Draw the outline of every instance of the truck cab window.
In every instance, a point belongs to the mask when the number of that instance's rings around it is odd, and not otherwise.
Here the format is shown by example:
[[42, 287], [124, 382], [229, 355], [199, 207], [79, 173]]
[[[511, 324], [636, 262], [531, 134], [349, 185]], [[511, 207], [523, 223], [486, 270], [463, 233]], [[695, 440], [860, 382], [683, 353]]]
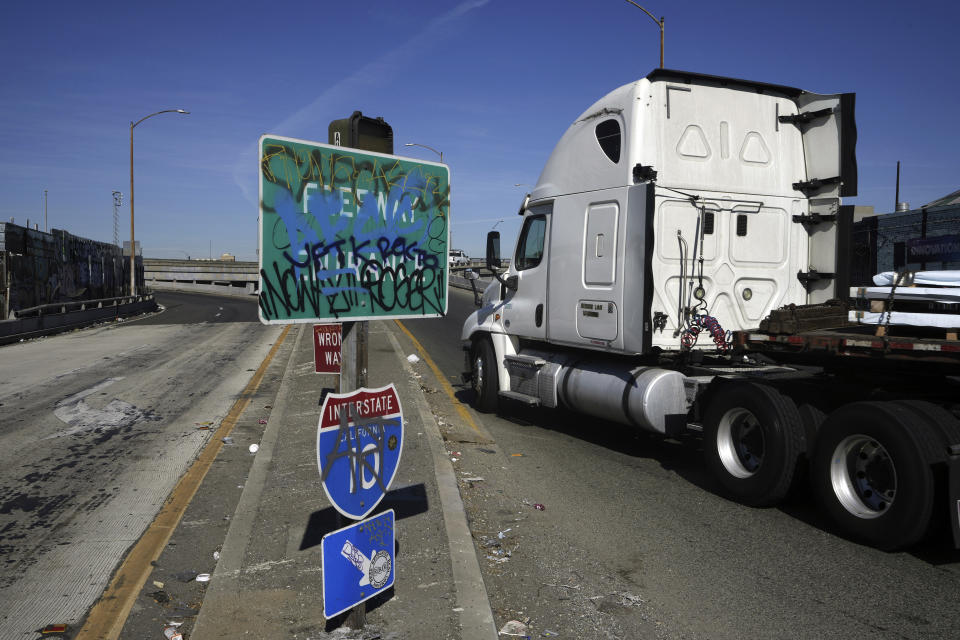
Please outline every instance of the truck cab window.
[[612, 162], [619, 163], [621, 152], [621, 130], [619, 122], [613, 118], [599, 123], [596, 127], [595, 133], [598, 141], [603, 151]]
[[546, 217], [543, 215], [529, 216], [524, 222], [517, 248], [515, 264], [517, 270], [529, 269], [539, 265], [543, 256], [546, 225]]

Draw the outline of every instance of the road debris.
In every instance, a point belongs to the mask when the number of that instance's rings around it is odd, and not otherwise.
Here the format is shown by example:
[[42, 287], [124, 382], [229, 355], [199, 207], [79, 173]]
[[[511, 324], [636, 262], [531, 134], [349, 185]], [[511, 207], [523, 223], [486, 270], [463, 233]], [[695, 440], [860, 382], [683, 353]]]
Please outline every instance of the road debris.
[[484, 481], [484, 477], [470, 477], [462, 479], [466, 482], [477, 482]]
[[211, 578], [210, 574], [205, 573], [201, 573], [201, 574], [196, 575], [195, 580], [197, 582], [209, 582]]
[[407, 361], [411, 363], [415, 363], [419, 362], [420, 358], [416, 355], [415, 354], [411, 354], [407, 356]]
[[214, 551], [213, 554], [213, 558], [218, 561], [220, 558], [220, 552], [218, 551]]
[[170, 640], [183, 640], [183, 635], [179, 631], [177, 626], [169, 625], [164, 627], [163, 631], [164, 637]]
[[510, 620], [499, 630], [499, 635], [524, 637], [528, 637], [528, 627], [523, 623], [516, 620]]
[[162, 605], [166, 604], [170, 602], [170, 597], [166, 592], [162, 590], [158, 590], [149, 594], [150, 597], [154, 599], [157, 603]]
[[232, 437], [227, 436], [222, 438], [222, 442], [227, 445], [232, 445], [234, 442]]
[[258, 420], [258, 424], [262, 425], [266, 425], [267, 424], [267, 420], [262, 418]]
[[259, 445], [255, 443], [249, 446], [249, 449], [250, 453], [257, 453], [259, 449]]
[[44, 627], [37, 632], [44, 635], [57, 634], [63, 634], [67, 632], [70, 627], [66, 624], [52, 624]]
[[539, 503], [536, 503], [533, 505], [536, 510], [543, 511], [545, 510], [545, 506], [543, 504]]
[[163, 582], [154, 580], [152, 584], [159, 589], [163, 589], [164, 588], [164, 584]]
[[505, 534], [512, 530], [512, 528], [508, 528], [498, 533], [498, 538], [502, 540], [505, 536]]
[[560, 635], [559, 634], [550, 630], [545, 630], [539, 635], [542, 637], [557, 637]]
[[181, 582], [186, 583], [193, 581], [197, 576], [199, 572], [191, 571], [185, 571], [174, 574], [174, 578]]
[[524, 457], [524, 454], [522, 453], [515, 453], [511, 454], [511, 457]]

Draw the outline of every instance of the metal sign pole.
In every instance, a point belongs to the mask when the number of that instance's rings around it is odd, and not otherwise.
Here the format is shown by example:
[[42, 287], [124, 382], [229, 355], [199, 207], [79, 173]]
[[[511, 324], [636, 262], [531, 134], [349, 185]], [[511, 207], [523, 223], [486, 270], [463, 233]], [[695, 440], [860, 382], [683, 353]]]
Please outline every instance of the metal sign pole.
[[[367, 386], [368, 354], [367, 345], [368, 341], [369, 323], [365, 321], [342, 323], [342, 332], [341, 345], [342, 361], [340, 379], [340, 393], [346, 393]], [[365, 614], [366, 602], [362, 602], [351, 609], [346, 622], [351, 628], [358, 629], [364, 628], [366, 618]], [[352, 523], [345, 516], [338, 514], [340, 527], [346, 526]]]

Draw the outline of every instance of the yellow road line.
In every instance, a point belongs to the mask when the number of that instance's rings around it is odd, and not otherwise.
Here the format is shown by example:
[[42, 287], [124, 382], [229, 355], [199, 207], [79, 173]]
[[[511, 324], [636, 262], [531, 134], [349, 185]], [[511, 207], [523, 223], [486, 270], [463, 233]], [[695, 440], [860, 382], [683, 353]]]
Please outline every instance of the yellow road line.
[[420, 356], [427, 364], [433, 372], [446, 395], [450, 398], [461, 418], [479, 435], [485, 439], [490, 437], [484, 434], [476, 423], [465, 405], [456, 398], [452, 387], [443, 374], [424, 348], [408, 329], [404, 326], [400, 320], [394, 320], [400, 329], [408, 336], [420, 354]]
[[75, 640], [113, 640], [118, 638], [136, 598], [153, 569], [152, 562], [158, 559], [222, 447], [222, 438], [229, 435], [260, 385], [268, 367], [290, 330], [291, 325], [287, 325], [209, 442], [175, 487], [153, 522], [123, 560], [101, 598], [94, 606], [84, 625]]

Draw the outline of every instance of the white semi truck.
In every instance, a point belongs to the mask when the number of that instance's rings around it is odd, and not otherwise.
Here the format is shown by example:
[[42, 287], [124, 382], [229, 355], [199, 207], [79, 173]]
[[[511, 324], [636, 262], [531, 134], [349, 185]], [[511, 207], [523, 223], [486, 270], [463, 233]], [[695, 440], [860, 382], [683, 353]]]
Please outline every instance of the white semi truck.
[[847, 536], [888, 550], [917, 543], [935, 524], [952, 527], [955, 544], [960, 548], [960, 376], [960, 348], [944, 338], [876, 336], [850, 327], [829, 331], [823, 327], [847, 325], [847, 307], [834, 299], [847, 297], [850, 207], [841, 206], [841, 197], [856, 195], [854, 94], [819, 95], [784, 86], [661, 69], [611, 92], [586, 110], [562, 136], [520, 212], [524, 220], [508, 270], [500, 274], [499, 233], [487, 237], [487, 266], [497, 278], [478, 298], [479, 309], [465, 320], [462, 339], [477, 409], [509, 411], [516, 403], [551, 408], [563, 407], [673, 438], [701, 434], [706, 463], [728, 495], [751, 506], [775, 505], [806, 477], [825, 510]]

